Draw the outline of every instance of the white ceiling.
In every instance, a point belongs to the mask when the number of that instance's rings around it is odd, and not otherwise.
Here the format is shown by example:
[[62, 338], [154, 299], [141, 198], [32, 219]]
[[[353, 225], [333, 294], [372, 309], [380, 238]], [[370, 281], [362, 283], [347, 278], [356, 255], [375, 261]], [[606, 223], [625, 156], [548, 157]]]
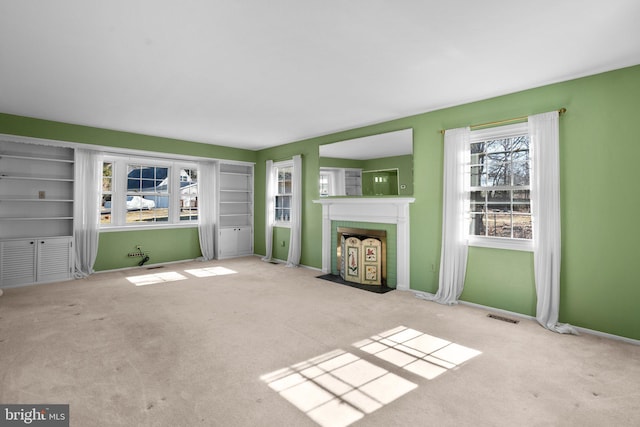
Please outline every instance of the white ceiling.
[[482, 99], [640, 63], [640, 0], [439, 0], [180, 0], [0, 0], [0, 112], [126, 131], [250, 149], [258, 149]]

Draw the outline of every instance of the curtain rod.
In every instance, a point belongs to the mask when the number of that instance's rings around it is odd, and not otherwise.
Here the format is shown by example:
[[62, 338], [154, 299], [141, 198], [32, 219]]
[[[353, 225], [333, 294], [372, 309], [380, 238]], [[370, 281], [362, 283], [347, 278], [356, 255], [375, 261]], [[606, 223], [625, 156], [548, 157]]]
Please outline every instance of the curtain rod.
[[[491, 126], [496, 126], [508, 123], [522, 121], [528, 119], [528, 115], [509, 119], [484, 123], [472, 125], [471, 124], [470, 129], [474, 129]], [[557, 110], [559, 115], [563, 115], [567, 110], [564, 107]], [[446, 130], [442, 130], [438, 131], [442, 134], [444, 134]]]

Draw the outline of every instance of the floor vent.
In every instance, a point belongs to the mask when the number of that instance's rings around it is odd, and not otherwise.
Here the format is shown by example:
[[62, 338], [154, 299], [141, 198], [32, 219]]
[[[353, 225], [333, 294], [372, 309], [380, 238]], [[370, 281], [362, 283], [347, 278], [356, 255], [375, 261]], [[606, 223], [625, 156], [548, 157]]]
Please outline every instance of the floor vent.
[[487, 317], [506, 322], [514, 324], [518, 324], [519, 322], [519, 320], [517, 320], [494, 314], [488, 314]]

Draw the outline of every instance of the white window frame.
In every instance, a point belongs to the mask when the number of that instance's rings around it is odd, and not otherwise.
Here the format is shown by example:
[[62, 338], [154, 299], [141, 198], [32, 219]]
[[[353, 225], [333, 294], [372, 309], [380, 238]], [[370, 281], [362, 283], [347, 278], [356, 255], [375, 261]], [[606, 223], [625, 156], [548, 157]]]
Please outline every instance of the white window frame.
[[274, 195], [273, 203], [274, 215], [274, 226], [278, 227], [291, 228], [291, 217], [287, 220], [278, 220], [276, 213], [277, 209], [277, 205], [276, 201], [278, 196], [290, 196], [290, 210], [293, 203], [293, 192], [289, 193], [279, 193], [279, 188], [278, 173], [279, 169], [284, 168], [291, 168], [291, 181], [293, 184], [293, 160], [286, 160], [288, 161], [274, 162], [273, 166], [275, 170], [274, 177], [275, 182], [273, 184], [275, 188]]
[[[180, 221], [180, 170], [185, 169], [198, 169], [196, 163], [187, 161], [164, 159], [152, 157], [136, 156], [105, 155], [103, 161], [112, 164], [111, 223], [100, 224], [100, 231], [139, 230], [145, 230], [157, 228], [168, 228], [195, 227], [198, 223], [197, 219]], [[142, 223], [144, 222], [127, 223], [126, 219], [127, 179], [128, 181], [127, 170], [130, 165], [168, 168], [168, 178], [169, 208], [167, 221]]]
[[[482, 236], [472, 235], [468, 233], [468, 242], [470, 246], [512, 250], [528, 251], [533, 252], [533, 239], [528, 239], [504, 237]], [[526, 122], [509, 125], [472, 131], [470, 134], [470, 144], [484, 141], [494, 139], [506, 138], [528, 134], [528, 123]], [[465, 215], [466, 222], [465, 226], [468, 231], [470, 227], [471, 216], [469, 207]], [[532, 174], [533, 170], [530, 162], [530, 180], [529, 185], [525, 188], [530, 189], [534, 182]], [[467, 195], [469, 199], [472, 189], [477, 191], [477, 187], [467, 188]], [[466, 165], [466, 173], [470, 173], [470, 165]], [[517, 188], [512, 186], [508, 189], [512, 190]], [[531, 232], [535, 234], [535, 227]], [[532, 142], [530, 140], [530, 151]]]

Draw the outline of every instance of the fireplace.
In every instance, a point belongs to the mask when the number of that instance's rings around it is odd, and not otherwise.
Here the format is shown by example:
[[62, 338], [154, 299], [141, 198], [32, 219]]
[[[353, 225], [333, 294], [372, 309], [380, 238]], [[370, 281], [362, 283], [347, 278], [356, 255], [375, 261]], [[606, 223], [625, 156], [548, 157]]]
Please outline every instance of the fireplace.
[[[383, 197], [377, 198], [359, 197], [355, 198], [343, 197], [325, 198], [313, 201], [322, 205], [322, 273], [332, 273], [332, 260], [336, 254], [336, 246], [332, 245], [332, 236], [336, 236], [332, 230], [332, 224], [345, 221], [359, 223], [354, 227], [363, 228], [368, 228], [365, 224], [372, 223], [390, 227], [395, 236], [394, 251], [386, 256], [386, 269], [393, 263], [393, 273], [395, 280], [395, 288], [399, 290], [410, 290], [409, 277], [410, 241], [409, 224], [409, 205], [416, 200], [410, 197]], [[384, 275], [389, 279], [391, 273], [387, 270]], [[394, 283], [387, 283], [389, 287]]]
[[386, 286], [387, 282], [387, 248], [386, 231], [346, 227], [337, 227], [336, 254], [338, 274], [346, 281], [368, 285]]

